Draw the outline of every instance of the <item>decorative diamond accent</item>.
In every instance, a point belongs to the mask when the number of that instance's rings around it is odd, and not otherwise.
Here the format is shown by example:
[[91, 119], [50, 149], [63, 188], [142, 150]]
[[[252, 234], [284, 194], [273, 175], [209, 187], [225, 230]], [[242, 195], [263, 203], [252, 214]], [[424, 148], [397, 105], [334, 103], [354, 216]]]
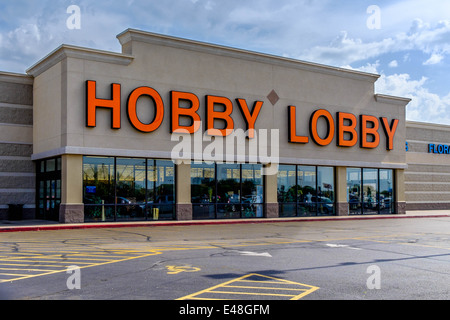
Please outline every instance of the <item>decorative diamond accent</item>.
[[278, 102], [280, 98], [279, 97], [277, 93], [274, 91], [276, 90], [272, 90], [268, 96], [267, 97], [269, 101], [270, 101], [273, 106]]

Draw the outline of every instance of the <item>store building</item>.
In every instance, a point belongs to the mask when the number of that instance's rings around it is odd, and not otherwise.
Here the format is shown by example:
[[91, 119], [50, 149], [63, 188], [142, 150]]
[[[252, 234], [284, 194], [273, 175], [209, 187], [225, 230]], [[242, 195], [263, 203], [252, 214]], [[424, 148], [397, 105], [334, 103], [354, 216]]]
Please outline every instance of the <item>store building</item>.
[[407, 122], [407, 149], [406, 156], [408, 167], [405, 173], [405, 195], [408, 210], [450, 210], [450, 126], [415, 122]]
[[[379, 76], [370, 74], [129, 29], [117, 36], [122, 46], [122, 54], [63, 45], [28, 69], [26, 75], [0, 73], [0, 219], [6, 219], [12, 204], [22, 204], [24, 217], [58, 220], [62, 222], [223, 219], [268, 218], [325, 215], [333, 216], [355, 214], [403, 214], [407, 208], [438, 208], [450, 204], [450, 194], [439, 191], [450, 184], [449, 156], [432, 154], [415, 157], [426, 144], [421, 131], [429, 132], [429, 144], [448, 145], [448, 127], [405, 122], [405, 109], [410, 99], [374, 94], [374, 84]], [[414, 193], [424, 193], [423, 198]]]

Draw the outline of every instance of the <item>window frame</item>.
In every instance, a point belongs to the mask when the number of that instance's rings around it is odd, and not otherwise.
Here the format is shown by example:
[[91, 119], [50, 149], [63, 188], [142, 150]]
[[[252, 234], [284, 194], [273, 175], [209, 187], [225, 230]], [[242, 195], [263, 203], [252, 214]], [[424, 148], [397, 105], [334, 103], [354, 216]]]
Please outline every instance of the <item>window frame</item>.
[[[280, 188], [278, 177], [277, 178], [277, 197], [279, 209], [279, 217], [281, 218], [307, 216], [336, 216], [336, 167], [326, 166], [302, 165], [295, 165], [283, 164], [279, 166], [292, 167], [288, 171], [292, 172], [292, 168], [295, 168], [295, 184], [288, 189], [295, 188], [294, 201], [280, 201], [279, 187]], [[328, 206], [323, 206], [329, 202], [322, 201], [318, 201], [319, 179], [319, 168], [327, 168], [332, 169], [333, 177], [332, 191], [333, 199], [331, 202], [331, 213], [321, 213], [320, 210], [329, 211]], [[314, 194], [311, 194], [311, 200], [316, 199], [309, 204], [309, 200], [303, 201], [300, 200], [300, 196], [299, 172], [300, 168], [314, 168]], [[294, 205], [295, 210], [291, 210]], [[305, 214], [300, 214], [302, 210]], [[286, 208], [292, 208], [290, 209], [284, 209]]]

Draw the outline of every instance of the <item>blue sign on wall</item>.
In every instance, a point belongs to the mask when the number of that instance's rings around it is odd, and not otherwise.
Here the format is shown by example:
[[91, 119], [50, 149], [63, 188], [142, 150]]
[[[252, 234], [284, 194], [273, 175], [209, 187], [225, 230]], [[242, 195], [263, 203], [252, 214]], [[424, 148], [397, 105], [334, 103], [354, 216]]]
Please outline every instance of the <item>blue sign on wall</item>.
[[429, 153], [440, 154], [450, 154], [450, 145], [446, 145], [440, 144], [439, 145], [433, 144], [429, 144], [428, 147], [428, 151]]
[[86, 186], [86, 193], [89, 194], [95, 194], [96, 192], [96, 186]]

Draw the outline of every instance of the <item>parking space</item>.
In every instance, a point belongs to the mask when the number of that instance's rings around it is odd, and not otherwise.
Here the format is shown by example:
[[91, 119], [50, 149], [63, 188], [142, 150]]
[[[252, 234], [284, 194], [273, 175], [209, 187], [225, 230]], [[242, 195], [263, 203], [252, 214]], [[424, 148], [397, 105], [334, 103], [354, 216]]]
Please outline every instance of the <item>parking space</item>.
[[103, 249], [92, 247], [93, 245], [99, 243], [92, 241], [83, 241], [75, 240], [62, 247], [60, 241], [26, 241], [0, 242], [0, 283], [5, 282], [9, 282], [57, 273], [66, 272], [70, 266], [77, 266], [80, 268], [97, 267], [108, 264], [146, 257], [162, 253], [154, 250], [142, 251], [118, 248]]
[[231, 280], [201, 291], [194, 293], [178, 299], [179, 300], [237, 300], [258, 299], [262, 300], [266, 299], [273, 300], [277, 299], [286, 300], [298, 300], [307, 295], [319, 289], [318, 287], [307, 285], [269, 276], [258, 274], [250, 274]]
[[[0, 299], [2, 290], [15, 299], [28, 298], [97, 299], [211, 300], [215, 299], [252, 300], [343, 299], [381, 299], [419, 296], [432, 299], [448, 299], [448, 284], [450, 280], [450, 239], [448, 218], [431, 218], [429, 219], [297, 222], [233, 225], [150, 227], [48, 231], [0, 234]], [[67, 271], [70, 266], [78, 266], [82, 273], [81, 290], [71, 290], [66, 287]], [[375, 265], [381, 272], [381, 290], [368, 290], [367, 281], [372, 274], [367, 273]]]

